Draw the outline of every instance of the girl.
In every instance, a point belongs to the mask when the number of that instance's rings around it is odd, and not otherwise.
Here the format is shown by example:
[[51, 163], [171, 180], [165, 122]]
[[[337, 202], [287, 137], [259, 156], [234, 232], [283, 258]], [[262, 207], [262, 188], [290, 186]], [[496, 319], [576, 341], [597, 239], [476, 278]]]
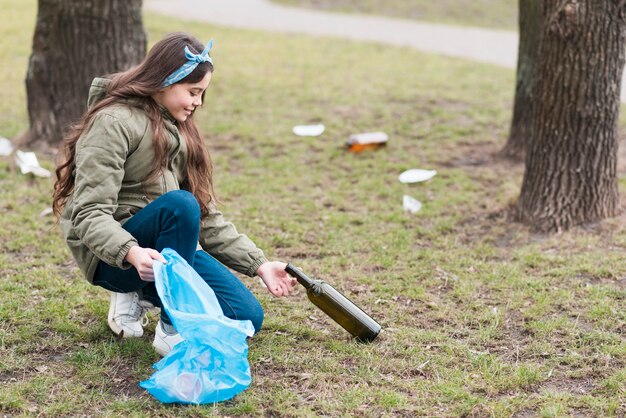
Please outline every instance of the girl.
[[[142, 319], [147, 307], [161, 304], [154, 283], [153, 260], [165, 261], [159, 252], [166, 247], [173, 248], [192, 266], [214, 291], [226, 316], [233, 319], [251, 320], [257, 333], [261, 329], [264, 313], [257, 299], [225, 266], [250, 276], [259, 275], [270, 293], [278, 297], [288, 295], [297, 282], [285, 273], [285, 263], [268, 261], [250, 239], [240, 233], [216, 211], [213, 189], [211, 160], [193, 118], [196, 110], [201, 105], [212, 75], [213, 65], [209, 52], [212, 41], [205, 47], [195, 38], [185, 33], [173, 33], [156, 43], [142, 63], [128, 71], [114, 75], [109, 79], [96, 78], [91, 85], [87, 112], [65, 139], [64, 160], [56, 169], [57, 179], [54, 187], [53, 206], [69, 248], [87, 280], [112, 292], [108, 323], [113, 332], [124, 337], [143, 336]], [[163, 308], [152, 345], [160, 355], [165, 355], [180, 339]]]

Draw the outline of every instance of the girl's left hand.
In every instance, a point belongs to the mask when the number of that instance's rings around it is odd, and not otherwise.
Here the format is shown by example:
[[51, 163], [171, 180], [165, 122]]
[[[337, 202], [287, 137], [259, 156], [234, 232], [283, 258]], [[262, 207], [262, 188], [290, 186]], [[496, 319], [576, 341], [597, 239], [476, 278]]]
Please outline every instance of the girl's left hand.
[[287, 264], [282, 262], [274, 261], [269, 261], [264, 263], [258, 268], [256, 272], [261, 278], [267, 287], [268, 291], [273, 295], [277, 297], [287, 296], [291, 292], [293, 292], [294, 288], [297, 283], [296, 279], [289, 276], [285, 270]]

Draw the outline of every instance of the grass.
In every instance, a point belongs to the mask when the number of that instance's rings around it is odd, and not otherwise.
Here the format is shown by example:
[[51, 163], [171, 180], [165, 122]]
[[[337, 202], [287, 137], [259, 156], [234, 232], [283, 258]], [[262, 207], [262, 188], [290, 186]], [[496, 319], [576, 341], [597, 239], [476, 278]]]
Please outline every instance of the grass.
[[[0, 159], [0, 217], [0, 413], [12, 416], [334, 416], [622, 416], [626, 413], [625, 268], [626, 229], [624, 216], [552, 236], [535, 235], [506, 218], [506, 209], [518, 196], [523, 168], [491, 157], [503, 145], [508, 129], [514, 83], [513, 71], [396, 48], [327, 39], [236, 30], [148, 15], [145, 20], [151, 43], [169, 31], [185, 29], [204, 39], [214, 36], [216, 72], [198, 120], [215, 159], [217, 188], [225, 213], [275, 259], [294, 262], [310, 275], [325, 278], [382, 323], [385, 332], [371, 345], [358, 344], [310, 304], [303, 293], [284, 299], [273, 299], [253, 280], [245, 279], [266, 309], [265, 329], [249, 343], [253, 385], [230, 402], [197, 407], [162, 405], [137, 386], [150, 375], [157, 356], [150, 346], [156, 316], [141, 340], [117, 341], [107, 328], [108, 294], [87, 284], [80, 276], [51, 217], [38, 215], [50, 204], [51, 180], [21, 176], [9, 158]], [[2, 27], [0, 136], [12, 137], [28, 127], [23, 85], [36, 11], [33, 1], [0, 0], [0, 5], [10, 18]], [[350, 155], [341, 146], [350, 133], [383, 130], [390, 134], [389, 146], [374, 152]], [[418, 167], [439, 170], [431, 182], [405, 186], [396, 180], [403, 170]], [[328, 129], [320, 138], [299, 138], [290, 133], [292, 125], [322, 121]], [[402, 211], [402, 194], [409, 194], [423, 202], [423, 210], [414, 216]], [[624, 196], [624, 168], [620, 168], [620, 189]], [[41, 158], [44, 167], [53, 168], [51, 159]]]
[[518, 10], [518, 3], [510, 0], [484, 0], [480, 1], [464, 0], [449, 0], [439, 1], [417, 0], [387, 0], [383, 2], [374, 0], [271, 0], [272, 2], [285, 5], [328, 11], [350, 13], [388, 16], [393, 18], [412, 19], [428, 22], [465, 26], [473, 26], [497, 29], [517, 30], [518, 26], [517, 18]]

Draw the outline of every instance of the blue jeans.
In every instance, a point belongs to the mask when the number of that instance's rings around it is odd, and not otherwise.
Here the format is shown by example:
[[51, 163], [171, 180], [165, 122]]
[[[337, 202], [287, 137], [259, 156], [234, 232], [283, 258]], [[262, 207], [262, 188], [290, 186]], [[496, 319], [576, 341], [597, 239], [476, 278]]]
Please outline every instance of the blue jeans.
[[[186, 191], [178, 190], [164, 194], [143, 208], [128, 220], [122, 227], [138, 240], [139, 246], [161, 251], [167, 247], [174, 249], [184, 258], [213, 290], [226, 317], [239, 320], [251, 320], [257, 333], [261, 328], [264, 314], [259, 302], [240, 280], [218, 261], [204, 251], [196, 251], [200, 227], [200, 208], [194, 196]], [[114, 292], [124, 293], [138, 291], [142, 298], [159, 307], [163, 307], [153, 282], [142, 281], [134, 266], [127, 270], [123, 270], [100, 261], [95, 272], [94, 284]], [[161, 320], [168, 324], [172, 324], [164, 309], [161, 309]]]

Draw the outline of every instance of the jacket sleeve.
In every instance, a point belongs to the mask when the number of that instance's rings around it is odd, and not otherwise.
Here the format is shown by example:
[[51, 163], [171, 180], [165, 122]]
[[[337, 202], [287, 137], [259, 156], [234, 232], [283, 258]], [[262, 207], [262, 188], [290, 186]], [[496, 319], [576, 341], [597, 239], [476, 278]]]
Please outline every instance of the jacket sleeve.
[[105, 113], [97, 114], [90, 128], [77, 143], [75, 161], [75, 186], [73, 194], [74, 206], [69, 218], [79, 239], [100, 259], [111, 265], [126, 269], [131, 266], [124, 259], [129, 249], [137, 243], [136, 239], [121, 226], [113, 217], [117, 204], [118, 196], [124, 176], [124, 166], [131, 141], [129, 130], [123, 122]]
[[209, 215], [202, 219], [200, 231], [200, 244], [204, 250], [227, 266], [241, 273], [252, 277], [256, 275], [256, 271], [260, 265], [268, 261], [264, 254], [246, 235], [238, 233], [235, 227], [232, 223], [226, 221], [221, 213], [213, 205]]

